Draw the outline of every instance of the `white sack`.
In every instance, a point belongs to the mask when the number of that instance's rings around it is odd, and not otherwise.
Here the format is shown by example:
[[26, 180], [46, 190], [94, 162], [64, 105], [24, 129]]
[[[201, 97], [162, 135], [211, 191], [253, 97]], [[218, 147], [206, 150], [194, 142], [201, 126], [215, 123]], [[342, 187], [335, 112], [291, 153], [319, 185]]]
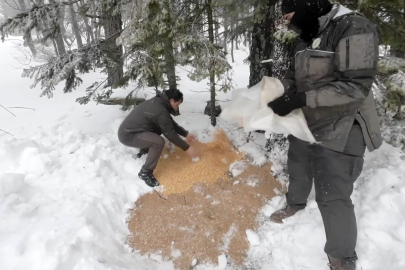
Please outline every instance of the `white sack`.
[[237, 89], [232, 91], [232, 100], [229, 105], [223, 111], [220, 116], [225, 120], [235, 120], [243, 127], [245, 132], [249, 132], [257, 130], [263, 130], [269, 132], [288, 135], [290, 134], [302, 140], [307, 141], [312, 143], [316, 142], [312, 134], [309, 129], [303, 113], [301, 109], [297, 109], [286, 116], [282, 117], [275, 114], [267, 105], [270, 102], [283, 95], [284, 88], [280, 81], [276, 78], [264, 76], [261, 82], [254, 86], [248, 89], [247, 88]]

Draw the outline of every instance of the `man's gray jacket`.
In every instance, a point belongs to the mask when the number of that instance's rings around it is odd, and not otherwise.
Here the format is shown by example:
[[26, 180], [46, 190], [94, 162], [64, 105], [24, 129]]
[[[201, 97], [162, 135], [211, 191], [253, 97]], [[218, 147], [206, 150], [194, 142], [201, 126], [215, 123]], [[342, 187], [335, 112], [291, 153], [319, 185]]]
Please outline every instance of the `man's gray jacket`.
[[187, 131], [176, 123], [171, 116], [174, 111], [167, 96], [163, 93], [157, 92], [156, 97], [145, 101], [135, 107], [125, 119], [120, 126], [118, 132], [119, 137], [127, 133], [152, 132], [159, 135], [163, 134], [169, 141], [184, 150], [188, 150], [189, 146], [186, 141], [180, 138], [179, 135], [185, 137], [188, 135], [188, 131]]
[[371, 89], [376, 72], [379, 53], [379, 33], [377, 27], [363, 16], [348, 9], [341, 5], [335, 5], [331, 12], [324, 16], [319, 18], [320, 24], [320, 31], [312, 43], [301, 43], [297, 45], [296, 52], [290, 68], [282, 82], [286, 91], [306, 92], [307, 107], [302, 108], [310, 129], [316, 140], [325, 147], [339, 152], [343, 152], [351, 128], [355, 119], [359, 122], [368, 150], [372, 151], [380, 147], [382, 143], [379, 121], [375, 105], [374, 97]]

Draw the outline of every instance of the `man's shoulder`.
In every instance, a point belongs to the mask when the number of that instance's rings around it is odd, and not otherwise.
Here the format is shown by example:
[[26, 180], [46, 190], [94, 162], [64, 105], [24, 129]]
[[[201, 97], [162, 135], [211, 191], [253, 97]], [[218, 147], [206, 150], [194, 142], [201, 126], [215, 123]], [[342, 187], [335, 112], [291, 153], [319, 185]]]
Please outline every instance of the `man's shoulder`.
[[335, 19], [335, 23], [339, 28], [350, 29], [362, 29], [370, 31], [374, 31], [376, 29], [376, 25], [360, 13], [351, 13]]

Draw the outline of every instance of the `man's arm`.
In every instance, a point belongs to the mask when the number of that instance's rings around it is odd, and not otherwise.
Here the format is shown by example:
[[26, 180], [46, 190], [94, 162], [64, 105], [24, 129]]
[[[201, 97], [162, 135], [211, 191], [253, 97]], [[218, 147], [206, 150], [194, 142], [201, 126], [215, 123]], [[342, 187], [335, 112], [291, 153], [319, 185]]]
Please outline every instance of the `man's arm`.
[[178, 134], [184, 137], [188, 137], [187, 136], [189, 132], [179, 125], [172, 119], [174, 126], [175, 130], [177, 133]]
[[188, 150], [189, 146], [187, 142], [180, 138], [177, 131], [176, 130], [176, 125], [178, 126], [167, 111], [163, 111], [160, 115], [158, 115], [156, 119], [157, 123], [161, 129], [164, 136], [171, 142], [185, 151]]
[[378, 56], [379, 39], [377, 29], [374, 25], [364, 18], [356, 16], [350, 16], [340, 21], [335, 32], [336, 34], [336, 40], [334, 69], [337, 79], [327, 84], [319, 89], [313, 90], [306, 93], [307, 102], [307, 106], [314, 108], [318, 106], [336, 106], [364, 100], [369, 95], [376, 71]]

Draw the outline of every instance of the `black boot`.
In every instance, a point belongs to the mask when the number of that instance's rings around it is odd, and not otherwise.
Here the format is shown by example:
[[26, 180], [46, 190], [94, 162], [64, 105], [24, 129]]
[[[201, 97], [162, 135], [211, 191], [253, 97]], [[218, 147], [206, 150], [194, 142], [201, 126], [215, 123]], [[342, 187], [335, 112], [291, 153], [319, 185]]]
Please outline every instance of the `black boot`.
[[356, 270], [355, 261], [355, 260], [346, 261], [344, 262], [338, 259], [331, 256], [328, 256], [329, 260], [330, 261], [329, 266], [331, 270]]
[[145, 182], [148, 186], [153, 187], [159, 186], [159, 182], [156, 179], [153, 174], [153, 172], [150, 172], [140, 171], [138, 175], [140, 179], [145, 181]]
[[142, 157], [145, 153], [142, 153], [140, 152], [133, 156], [135, 159], [138, 159]]
[[288, 205], [286, 205], [286, 207], [273, 213], [270, 217], [271, 220], [276, 223], [283, 223], [283, 219], [285, 219], [294, 215], [301, 209]]

